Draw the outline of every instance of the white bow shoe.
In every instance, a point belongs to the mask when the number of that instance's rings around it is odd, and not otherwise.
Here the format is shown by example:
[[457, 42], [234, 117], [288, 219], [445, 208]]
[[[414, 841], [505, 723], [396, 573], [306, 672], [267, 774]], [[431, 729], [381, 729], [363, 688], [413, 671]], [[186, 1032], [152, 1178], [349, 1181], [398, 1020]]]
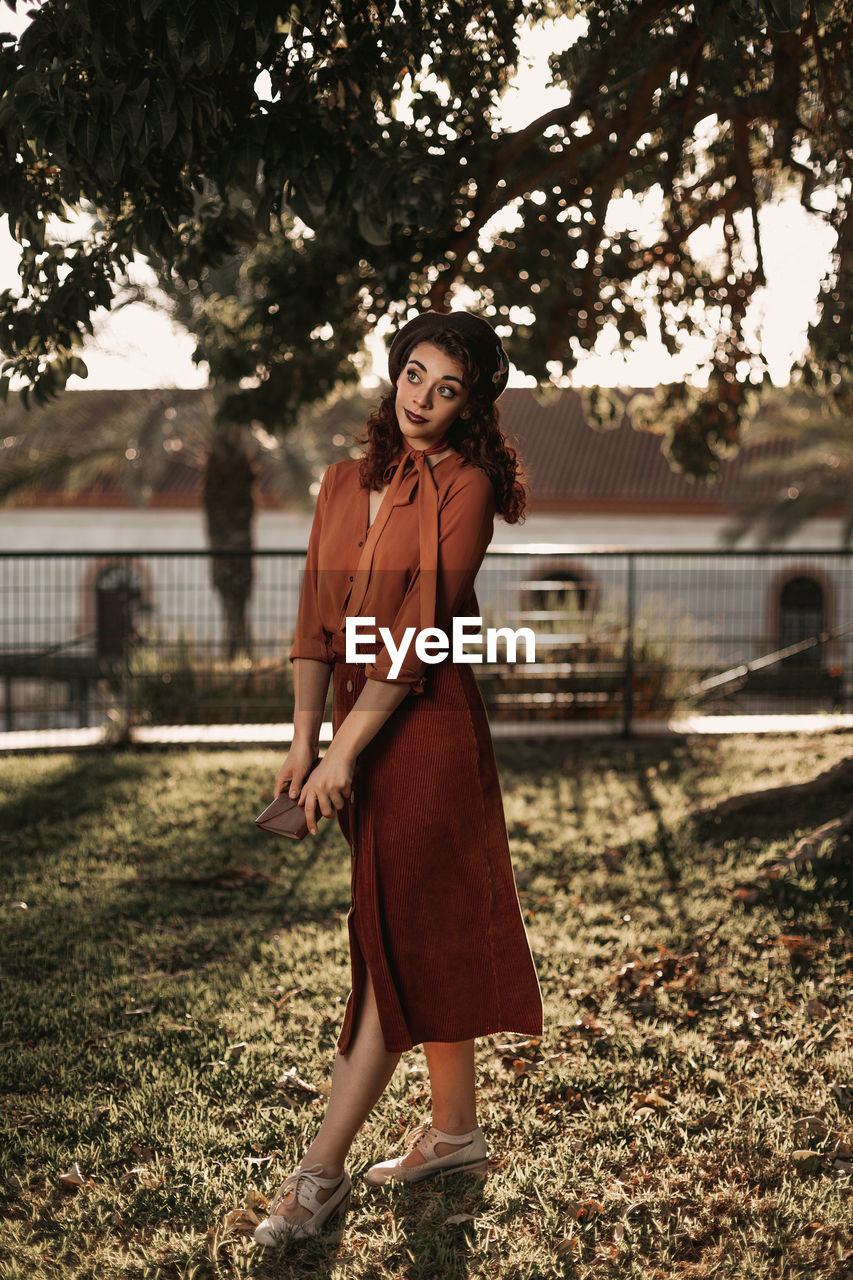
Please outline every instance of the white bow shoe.
[[[351, 1191], [351, 1180], [346, 1170], [338, 1178], [326, 1178], [319, 1176], [324, 1166], [319, 1164], [306, 1168], [299, 1168], [285, 1179], [275, 1193], [269, 1206], [269, 1215], [254, 1229], [253, 1240], [263, 1246], [276, 1246], [289, 1237], [298, 1238], [313, 1235], [338, 1211], [346, 1212]], [[312, 1213], [305, 1222], [294, 1222], [277, 1212], [285, 1201], [300, 1204]], [[335, 1187], [332, 1194], [324, 1201], [319, 1200], [318, 1191]]]
[[[485, 1176], [488, 1165], [488, 1155], [485, 1138], [479, 1126], [464, 1134], [449, 1134], [437, 1129], [427, 1122], [418, 1126], [411, 1135], [409, 1148], [404, 1156], [384, 1161], [371, 1166], [364, 1174], [365, 1181], [377, 1187], [389, 1180], [414, 1183], [439, 1173], [454, 1173], [459, 1172]], [[401, 1161], [416, 1148], [423, 1158], [423, 1163], [407, 1166]], [[435, 1149], [442, 1144], [452, 1146], [454, 1150], [439, 1156]]]

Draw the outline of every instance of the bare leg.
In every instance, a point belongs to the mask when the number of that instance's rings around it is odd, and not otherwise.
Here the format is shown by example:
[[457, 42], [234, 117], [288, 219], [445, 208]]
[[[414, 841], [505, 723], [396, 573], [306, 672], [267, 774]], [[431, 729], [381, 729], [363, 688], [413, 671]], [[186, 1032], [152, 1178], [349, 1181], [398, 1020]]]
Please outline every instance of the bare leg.
[[[475, 1086], [474, 1040], [456, 1042], [430, 1042], [423, 1044], [429, 1069], [433, 1108], [432, 1122], [438, 1130], [451, 1134], [468, 1133], [477, 1126]], [[416, 1148], [405, 1156], [401, 1163], [409, 1167], [424, 1163], [424, 1158]], [[449, 1155], [456, 1149], [452, 1144], [438, 1143], [435, 1149], [437, 1156]]]
[[[326, 1113], [316, 1137], [302, 1157], [301, 1166], [307, 1168], [317, 1164], [323, 1165], [322, 1177], [337, 1177], [342, 1173], [345, 1160], [353, 1140], [392, 1076], [401, 1054], [386, 1052], [372, 985], [368, 974], [353, 1036], [346, 1054], [337, 1053], [334, 1064], [330, 1097]], [[279, 1212], [290, 1221], [305, 1221], [310, 1215], [308, 1210], [295, 1202], [292, 1196], [281, 1205]], [[334, 1187], [318, 1192], [318, 1200], [325, 1201], [334, 1191]]]

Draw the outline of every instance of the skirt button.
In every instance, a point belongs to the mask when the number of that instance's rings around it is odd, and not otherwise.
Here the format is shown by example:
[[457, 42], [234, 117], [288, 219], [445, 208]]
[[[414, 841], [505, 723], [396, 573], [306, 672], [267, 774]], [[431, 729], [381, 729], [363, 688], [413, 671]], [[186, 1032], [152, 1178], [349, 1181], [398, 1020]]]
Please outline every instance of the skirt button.
[[349, 679], [346, 684], [346, 688], [347, 692], [353, 692], [353, 680]]

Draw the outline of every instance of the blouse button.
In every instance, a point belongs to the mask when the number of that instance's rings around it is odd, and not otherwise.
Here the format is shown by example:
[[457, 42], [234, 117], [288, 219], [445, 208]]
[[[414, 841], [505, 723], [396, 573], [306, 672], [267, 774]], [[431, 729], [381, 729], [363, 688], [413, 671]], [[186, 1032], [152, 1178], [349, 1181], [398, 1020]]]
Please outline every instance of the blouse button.
[[357, 545], [360, 547], [363, 545], [363, 540], [359, 540]]
[[346, 688], [347, 692], [353, 692], [353, 682], [351, 679], [347, 681]]
[[351, 574], [348, 579], [350, 581], [348, 582], [353, 582], [353, 577]]

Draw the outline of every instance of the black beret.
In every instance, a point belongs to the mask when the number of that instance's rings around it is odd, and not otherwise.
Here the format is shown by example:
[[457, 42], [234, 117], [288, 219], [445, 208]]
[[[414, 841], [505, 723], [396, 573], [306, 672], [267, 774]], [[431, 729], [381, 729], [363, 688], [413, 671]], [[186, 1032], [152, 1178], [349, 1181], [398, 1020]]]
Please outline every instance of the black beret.
[[443, 329], [453, 331], [468, 349], [480, 372], [477, 389], [484, 391], [492, 400], [496, 400], [507, 386], [509, 363], [499, 337], [493, 328], [486, 320], [464, 311], [456, 311], [445, 314], [429, 311], [420, 314], [403, 326], [392, 341], [389, 351], [389, 375], [392, 385], [396, 385], [403, 365], [404, 358], [419, 342], [429, 342], [434, 334]]

